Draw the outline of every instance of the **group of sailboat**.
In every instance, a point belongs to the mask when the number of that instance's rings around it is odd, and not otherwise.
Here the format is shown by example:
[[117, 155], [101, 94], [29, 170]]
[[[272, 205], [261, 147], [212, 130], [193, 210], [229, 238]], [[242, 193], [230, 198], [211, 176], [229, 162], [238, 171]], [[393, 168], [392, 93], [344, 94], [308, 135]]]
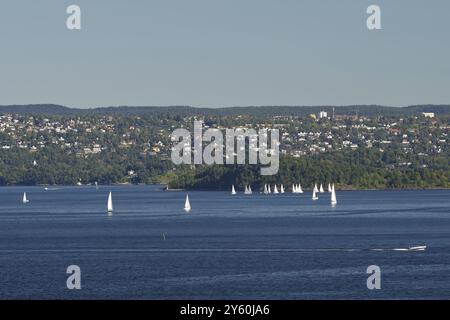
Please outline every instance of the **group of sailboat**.
[[302, 189], [301, 184], [293, 184], [292, 187], [292, 193], [304, 193], [304, 191]]
[[[331, 194], [331, 203], [334, 207], [337, 203], [335, 188], [334, 184], [330, 185], [328, 189]], [[108, 215], [112, 215], [113, 211], [113, 207], [112, 192], [110, 191], [108, 196], [107, 205], [107, 209]], [[185, 199], [184, 209], [187, 213], [191, 211], [191, 206], [188, 193]], [[318, 200], [317, 193], [321, 193], [320, 189], [323, 189], [321, 185], [319, 190], [316, 183], [313, 190], [312, 200]], [[294, 184], [292, 188], [292, 193], [303, 193], [303, 191], [300, 184]], [[285, 192], [284, 186], [281, 183], [279, 191], [277, 185], [274, 185], [274, 189], [273, 193], [276, 194]], [[265, 194], [271, 194], [271, 188], [270, 184], [265, 184], [263, 192]], [[244, 194], [249, 195], [253, 193], [250, 185], [245, 186]], [[22, 202], [25, 204], [29, 202], [25, 191], [23, 194]], [[231, 195], [237, 195], [234, 185], [232, 185]]]
[[[336, 193], [334, 184], [329, 184], [328, 188], [328, 192], [331, 193], [330, 201], [332, 206], [335, 206], [337, 203]], [[320, 185], [320, 188], [317, 188], [317, 184], [314, 185], [312, 196], [312, 200], [319, 200], [318, 193], [324, 193], [322, 185]]]
[[[247, 195], [251, 195], [253, 193], [251, 188], [252, 187], [248, 185], [248, 186], [246, 185], [244, 189], [244, 194]], [[231, 192], [232, 195], [236, 195], [237, 193], [235, 189], [234, 185], [232, 185]]]
[[[113, 211], [113, 205], [112, 192], [110, 191], [108, 196], [107, 203], [107, 211], [108, 215], [112, 215]], [[191, 207], [188, 194], [186, 196], [184, 208], [185, 211], [188, 212], [191, 210]], [[22, 202], [25, 204], [29, 202], [26, 192], [23, 193]]]
[[275, 183], [272, 193], [271, 185], [269, 184], [265, 184], [264, 186], [263, 193], [266, 194], [272, 194], [270, 193], [277, 194], [281, 194], [285, 193], [285, 188], [284, 188], [283, 184], [281, 184], [279, 190], [278, 187]]
[[[317, 182], [314, 186], [314, 191], [317, 193], [325, 193], [325, 191], [323, 185], [324, 184], [320, 184], [320, 185], [319, 189], [317, 186]], [[330, 194], [332, 191], [331, 184], [328, 184], [328, 190], [327, 190]]]
[[[285, 189], [282, 183], [279, 190], [278, 187], [275, 183], [272, 193], [271, 184], [265, 184], [262, 192], [265, 194], [269, 194], [273, 193], [274, 194], [285, 193]], [[334, 207], [337, 203], [336, 193], [334, 184], [328, 183], [328, 191], [331, 195], [330, 202]], [[312, 200], [319, 200], [319, 193], [326, 193], [321, 183], [319, 188], [316, 182], [314, 186], [312, 196]], [[292, 193], [304, 193], [301, 184], [292, 184]], [[253, 193], [250, 186], [245, 186], [244, 194], [248, 195]], [[231, 195], [236, 195], [237, 193], [233, 184], [231, 190]]]
[[[269, 184], [265, 184], [262, 193], [265, 194], [282, 194], [286, 192], [286, 189], [285, 189], [283, 184], [281, 184], [279, 188], [276, 184], [273, 187], [273, 192], [272, 190], [272, 186]], [[301, 184], [293, 184], [292, 187], [292, 193], [300, 193], [300, 194], [304, 193]], [[253, 193], [251, 187], [246, 185], [244, 189], [244, 194], [248, 195]], [[314, 189], [316, 193], [324, 193], [323, 188], [321, 184], [321, 189], [317, 188], [317, 185], [315, 185]], [[233, 184], [231, 188], [231, 193], [232, 195], [236, 195], [237, 193], [235, 188]], [[331, 187], [329, 187], [329, 192], [331, 192]]]
[[[113, 207], [112, 192], [109, 192], [107, 203], [107, 209], [108, 215], [112, 215], [113, 211]], [[187, 212], [191, 211], [191, 207], [188, 194], [187, 193], [185, 200], [184, 210]]]

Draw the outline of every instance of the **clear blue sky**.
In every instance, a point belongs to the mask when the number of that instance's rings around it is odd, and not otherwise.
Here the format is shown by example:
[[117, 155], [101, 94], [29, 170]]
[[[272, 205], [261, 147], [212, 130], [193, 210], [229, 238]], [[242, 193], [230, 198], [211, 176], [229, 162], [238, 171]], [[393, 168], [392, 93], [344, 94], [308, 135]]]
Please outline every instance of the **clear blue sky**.
[[[0, 104], [56, 103], [74, 107], [88, 107], [118, 105], [188, 105], [210, 107], [256, 105], [316, 105], [379, 104], [399, 106], [426, 103], [450, 103], [450, 1], [446, 0], [378, 0], [153, 0], [1, 0], [0, 5]], [[77, 3], [82, 9], [82, 31], [70, 31], [65, 28], [66, 6]], [[366, 27], [366, 7], [371, 4], [381, 5], [383, 31], [369, 31]]]

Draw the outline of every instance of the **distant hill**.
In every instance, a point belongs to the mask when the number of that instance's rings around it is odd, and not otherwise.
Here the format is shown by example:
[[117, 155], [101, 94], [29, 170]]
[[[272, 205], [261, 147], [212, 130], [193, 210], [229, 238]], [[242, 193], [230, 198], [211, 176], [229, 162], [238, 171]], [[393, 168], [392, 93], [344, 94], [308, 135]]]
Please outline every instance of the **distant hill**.
[[56, 115], [75, 114], [78, 109], [74, 109], [59, 105], [47, 104], [37, 104], [35, 105], [8, 105], [0, 106], [0, 113], [5, 113], [28, 114], [35, 114]]
[[374, 116], [402, 116], [419, 115], [423, 112], [433, 112], [438, 115], [450, 114], [450, 105], [418, 105], [403, 107], [394, 107], [373, 105], [331, 106], [258, 106], [236, 107], [214, 108], [199, 108], [187, 106], [169, 106], [165, 107], [153, 106], [129, 106], [107, 107], [85, 109], [77, 108], [71, 108], [60, 105], [48, 104], [38, 104], [34, 105], [8, 105], [0, 106], [0, 114], [9, 113], [32, 115], [60, 115], [58, 116], [95, 115], [127, 116], [134, 115], [163, 115], [163, 114], [184, 116], [195, 115], [226, 115], [230, 116], [239, 115], [250, 115], [266, 117], [277, 116], [304, 116], [321, 111], [326, 111], [331, 115], [334, 107], [335, 115], [347, 115]]

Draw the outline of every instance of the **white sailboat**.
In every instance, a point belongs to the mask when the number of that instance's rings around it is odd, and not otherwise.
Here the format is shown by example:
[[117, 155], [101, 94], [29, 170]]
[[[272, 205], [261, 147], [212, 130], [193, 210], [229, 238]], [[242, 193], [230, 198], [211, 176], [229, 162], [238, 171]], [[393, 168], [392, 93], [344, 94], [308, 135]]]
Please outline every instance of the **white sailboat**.
[[24, 204], [29, 202], [28, 198], [27, 200], [26, 192], [23, 193], [23, 197], [22, 201]]
[[327, 190], [330, 194], [332, 191], [332, 189], [330, 183], [328, 185], [328, 190]]
[[98, 191], [98, 183], [99, 182], [95, 181], [95, 186]]
[[107, 204], [107, 210], [110, 215], [113, 211], [112, 193], [113, 192], [109, 192], [109, 194]]
[[232, 185], [232, 187], [231, 194], [233, 195], [237, 194], [236, 193], [234, 185]]
[[245, 189], [244, 194], [248, 195], [252, 194], [252, 191], [250, 186], [245, 186]]
[[267, 184], [265, 184], [264, 187], [263, 193], [266, 194], [268, 194]]
[[269, 183], [268, 188], [268, 194], [272, 193], [271, 188]]
[[273, 193], [276, 194], [280, 193], [279, 192], [276, 184], [275, 184]]
[[319, 190], [317, 186], [317, 182], [314, 186], [314, 190], [317, 194], [319, 191]]
[[316, 193], [316, 191], [314, 188], [312, 196], [312, 200], [318, 200], [318, 197]]
[[320, 184], [319, 192], [322, 193], [324, 193], [324, 189], [322, 184]]
[[304, 193], [302, 189], [301, 184], [298, 184], [298, 193], [302, 193], [300, 194]]
[[252, 190], [250, 184], [248, 187], [248, 194], [252, 194]]
[[284, 187], [283, 184], [281, 184], [280, 189], [280, 193], [283, 193], [281, 194], [285, 193]]
[[331, 190], [331, 205], [334, 206], [338, 203], [337, 202], [335, 188], [335, 187], [333, 183]]
[[187, 194], [186, 197], [184, 208], [185, 211], [188, 212], [191, 210], [191, 206], [190, 204], [189, 197]]

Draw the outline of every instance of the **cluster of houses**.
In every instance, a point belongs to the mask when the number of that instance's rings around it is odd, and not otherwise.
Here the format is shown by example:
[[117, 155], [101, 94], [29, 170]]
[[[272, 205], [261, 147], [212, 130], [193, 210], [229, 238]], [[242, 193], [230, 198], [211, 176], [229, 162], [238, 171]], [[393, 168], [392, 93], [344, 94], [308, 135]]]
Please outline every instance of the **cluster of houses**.
[[[449, 127], [448, 118], [441, 122], [433, 113], [425, 113], [421, 116], [397, 119], [378, 117], [374, 118], [347, 116], [330, 116], [325, 110], [306, 117], [283, 116], [255, 121], [254, 119], [245, 125], [239, 124], [243, 129], [276, 128], [280, 130], [280, 152], [295, 157], [344, 149], [377, 148], [382, 151], [392, 146], [400, 147], [404, 152], [426, 156], [446, 152], [449, 144]], [[10, 114], [2, 114], [0, 118], [0, 148], [5, 149], [19, 148], [35, 152], [49, 145], [57, 145], [71, 153], [75, 153], [79, 156], [87, 156], [105, 151], [114, 151], [118, 148], [138, 147], [142, 152], [151, 156], [160, 156], [167, 157], [171, 149], [170, 133], [177, 127], [189, 127], [193, 117], [183, 118], [180, 123], [172, 123], [172, 125], [161, 125], [157, 122], [130, 116], [125, 127], [118, 128], [117, 119], [110, 116], [98, 116], [89, 118], [67, 117], [60, 116], [51, 118]], [[226, 129], [222, 124], [209, 123], [204, 126], [205, 130], [211, 127]], [[149, 131], [145, 129], [150, 127], [154, 129], [149, 137]]]

